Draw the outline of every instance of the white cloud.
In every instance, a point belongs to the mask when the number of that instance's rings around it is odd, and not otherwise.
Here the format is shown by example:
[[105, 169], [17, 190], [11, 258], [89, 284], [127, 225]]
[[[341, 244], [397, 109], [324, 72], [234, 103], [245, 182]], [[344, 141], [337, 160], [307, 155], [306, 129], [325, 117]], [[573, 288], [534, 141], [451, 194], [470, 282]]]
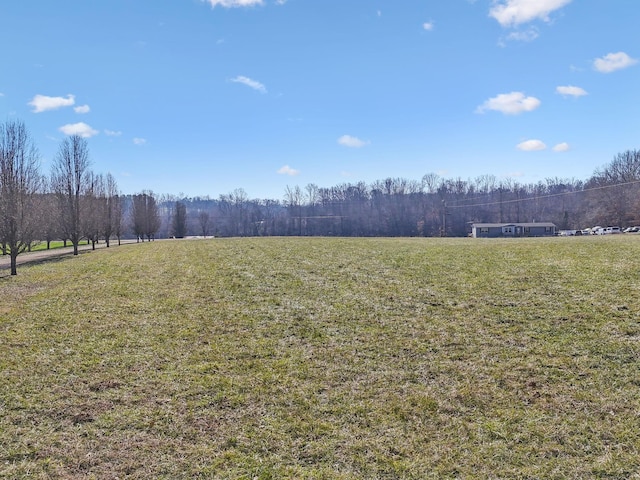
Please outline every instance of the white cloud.
[[504, 27], [512, 27], [538, 19], [545, 21], [549, 21], [549, 14], [569, 4], [573, 0], [500, 0], [490, 9], [489, 15], [498, 21]]
[[66, 135], [77, 135], [83, 138], [88, 138], [97, 135], [99, 132], [91, 127], [87, 124], [83, 122], [78, 123], [65, 125], [59, 128], [59, 130]]
[[428, 31], [432, 31], [434, 27], [434, 23], [430, 21], [431, 22], [426, 22], [422, 25], [424, 30]]
[[247, 7], [257, 5], [263, 5], [265, 1], [261, 0], [201, 0], [210, 4], [212, 8], [219, 6], [227, 8], [242, 7]]
[[559, 144], [558, 144], [553, 147], [553, 151], [558, 152], [565, 152], [571, 149], [568, 143], [564, 142]]
[[296, 176], [300, 174], [300, 171], [290, 167], [289, 165], [284, 165], [284, 166], [280, 168], [277, 172], [279, 174], [292, 176]]
[[505, 94], [500, 94], [495, 97], [491, 98], [486, 101], [476, 109], [476, 113], [483, 113], [488, 110], [500, 111], [504, 114], [514, 115], [534, 110], [538, 108], [541, 104], [540, 100], [534, 97], [526, 97], [524, 93], [520, 92], [513, 92]]
[[74, 105], [75, 101], [75, 96], [70, 94], [65, 98], [63, 97], [52, 97], [38, 94], [34, 96], [34, 98], [27, 104], [33, 107], [32, 113], [38, 113], [46, 111]]
[[610, 53], [601, 58], [596, 59], [593, 65], [596, 70], [602, 73], [610, 73], [617, 70], [629, 67], [637, 63], [639, 60], [631, 58], [628, 54], [622, 52], [618, 52], [616, 53]]
[[119, 131], [115, 131], [107, 129], [105, 129], [104, 132], [107, 136], [121, 136], [123, 132]]
[[524, 151], [537, 151], [544, 150], [548, 147], [541, 141], [536, 139], [532, 139], [520, 143], [517, 146], [518, 149]]
[[565, 96], [569, 96], [578, 97], [588, 95], [588, 93], [583, 89], [579, 87], [573, 86], [558, 86], [555, 92]]
[[355, 148], [359, 148], [363, 147], [369, 143], [358, 138], [348, 135], [342, 135], [338, 140], [338, 144], [348, 147]]
[[89, 105], [84, 105], [80, 106], [74, 107], [74, 111], [77, 113], [81, 114], [85, 114], [90, 112], [90, 109]]
[[538, 38], [539, 34], [538, 29], [534, 27], [532, 27], [524, 31], [516, 31], [512, 32], [507, 36], [507, 40], [511, 41], [530, 42]]
[[140, 145], [138, 146], [145, 145], [147, 142], [147, 140], [143, 138], [136, 137], [132, 140], [135, 145]]
[[240, 83], [245, 85], [249, 87], [262, 93], [267, 93], [266, 87], [261, 83], [245, 76], [238, 76], [230, 80], [235, 83]]

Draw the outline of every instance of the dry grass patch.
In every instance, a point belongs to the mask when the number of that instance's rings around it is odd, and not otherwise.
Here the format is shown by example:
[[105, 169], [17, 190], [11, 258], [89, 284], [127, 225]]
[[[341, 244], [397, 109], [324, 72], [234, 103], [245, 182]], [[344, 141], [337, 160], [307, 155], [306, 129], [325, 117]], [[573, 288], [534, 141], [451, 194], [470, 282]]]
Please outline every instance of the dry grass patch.
[[101, 250], [80, 258], [23, 267], [18, 278], [2, 278], [3, 308], [0, 312], [0, 474], [9, 478], [550, 478], [633, 478], [640, 473], [640, 308], [639, 303], [640, 237], [487, 241], [467, 239], [351, 239], [281, 238], [159, 242]]

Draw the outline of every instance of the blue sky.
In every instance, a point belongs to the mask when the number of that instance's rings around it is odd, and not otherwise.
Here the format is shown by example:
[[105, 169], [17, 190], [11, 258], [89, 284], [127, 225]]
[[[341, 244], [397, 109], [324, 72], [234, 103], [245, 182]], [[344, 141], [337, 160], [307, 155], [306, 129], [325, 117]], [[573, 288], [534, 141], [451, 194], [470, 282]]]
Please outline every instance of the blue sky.
[[24, 120], [39, 148], [46, 173], [62, 139], [73, 132], [87, 137], [94, 171], [113, 174], [124, 194], [142, 191], [216, 197], [242, 187], [251, 198], [282, 199], [287, 186], [315, 184], [321, 187], [395, 177], [417, 180], [432, 172], [446, 178], [472, 179], [486, 174], [523, 183], [535, 183], [549, 177], [585, 179], [620, 152], [640, 148], [640, 32], [640, 3], [636, 0], [205, 0], [135, 1], [49, 0], [0, 1], [2, 64], [0, 71], [0, 120]]

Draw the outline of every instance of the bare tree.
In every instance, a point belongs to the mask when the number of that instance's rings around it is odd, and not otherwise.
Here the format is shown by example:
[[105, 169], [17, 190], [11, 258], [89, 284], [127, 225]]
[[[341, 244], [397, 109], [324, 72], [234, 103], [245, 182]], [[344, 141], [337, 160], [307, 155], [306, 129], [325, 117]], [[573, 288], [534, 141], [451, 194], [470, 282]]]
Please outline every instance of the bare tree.
[[55, 157], [51, 177], [52, 187], [58, 199], [61, 229], [65, 238], [69, 239], [72, 243], [74, 248], [74, 255], [78, 255], [78, 246], [82, 236], [82, 229], [81, 198], [85, 191], [89, 174], [89, 168], [90, 162], [87, 141], [78, 135], [73, 135], [63, 140]]
[[161, 226], [161, 220], [157, 203], [152, 191], [147, 194], [146, 205], [146, 227], [145, 232], [148, 241], [155, 240], [155, 236]]
[[202, 233], [202, 236], [206, 238], [207, 237], [209, 233], [210, 217], [208, 212], [203, 210], [198, 214], [198, 218], [200, 229]]
[[594, 220], [603, 224], [614, 225], [623, 225], [630, 222], [635, 222], [640, 218], [636, 209], [639, 200], [638, 187], [637, 183], [640, 179], [640, 150], [632, 150], [617, 154], [609, 164], [594, 173], [589, 185], [593, 190], [590, 196], [596, 212]]
[[39, 155], [24, 124], [18, 121], [10, 121], [5, 124], [0, 124], [0, 234], [3, 246], [10, 253], [11, 275], [17, 275], [17, 256], [30, 248], [38, 233], [37, 196], [41, 192], [43, 184], [41, 175], [39, 171]]
[[268, 236], [276, 234], [278, 231], [277, 225], [278, 213], [281, 208], [280, 201], [267, 199], [261, 203], [262, 219], [260, 223], [259, 234]]
[[121, 213], [120, 197], [116, 181], [112, 174], [109, 173], [105, 176], [102, 203], [101, 232], [108, 248], [110, 245], [110, 239], [112, 235], [117, 234], [119, 240], [119, 229], [117, 224], [121, 223]]
[[236, 230], [240, 236], [247, 235], [249, 229], [248, 206], [249, 199], [247, 193], [241, 188], [233, 190], [230, 195], [232, 206], [232, 218], [236, 226]]
[[138, 194], [133, 196], [131, 214], [131, 224], [132, 230], [136, 238], [137, 242], [144, 241], [145, 225], [146, 218], [145, 217], [146, 203], [145, 194]]
[[178, 200], [175, 204], [175, 208], [172, 225], [172, 232], [174, 237], [179, 238], [185, 238], [187, 231], [187, 211], [185, 203]]
[[113, 233], [116, 237], [118, 241], [118, 245], [122, 244], [121, 243], [121, 239], [125, 229], [124, 223], [125, 213], [125, 198], [120, 194], [118, 194], [113, 197]]
[[148, 242], [155, 238], [155, 234], [159, 230], [161, 223], [158, 206], [154, 196], [152, 192], [145, 192], [133, 196], [131, 217], [133, 230], [139, 241], [143, 241], [146, 235]]
[[97, 242], [99, 241], [102, 219], [104, 215], [104, 188], [102, 175], [95, 175], [91, 172], [89, 172], [87, 183], [87, 187], [84, 193], [81, 197], [81, 210], [82, 228], [83, 236], [87, 239], [87, 243], [91, 243], [94, 250]]
[[[46, 247], [48, 251], [53, 240], [62, 238], [62, 235], [58, 219], [58, 214], [56, 199], [54, 194], [50, 192], [48, 186], [44, 185], [43, 188], [44, 193], [40, 196], [40, 200], [41, 222], [40, 227], [41, 239], [46, 241]], [[43, 184], [47, 184], [47, 179], [43, 176]]]
[[302, 235], [303, 225], [302, 216], [302, 211], [304, 196], [302, 189], [297, 185], [292, 188], [287, 185], [285, 192], [285, 203], [289, 211], [292, 224], [292, 230], [293, 234]]

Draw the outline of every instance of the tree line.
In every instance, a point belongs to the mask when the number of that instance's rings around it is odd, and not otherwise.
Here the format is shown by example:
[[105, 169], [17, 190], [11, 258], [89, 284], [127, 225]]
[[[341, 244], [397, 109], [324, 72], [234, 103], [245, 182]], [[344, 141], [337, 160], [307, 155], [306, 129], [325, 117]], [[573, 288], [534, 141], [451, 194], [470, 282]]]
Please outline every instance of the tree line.
[[180, 198], [164, 195], [159, 200], [162, 221], [161, 236], [209, 235], [224, 236], [462, 236], [469, 235], [471, 223], [536, 222], [554, 222], [559, 229], [579, 229], [597, 225], [640, 226], [640, 150], [631, 150], [619, 154], [607, 165], [599, 169], [587, 180], [548, 178], [533, 184], [520, 183], [513, 179], [499, 179], [492, 175], [483, 175], [473, 179], [447, 179], [432, 173], [424, 175], [420, 180], [389, 178], [368, 184], [364, 182], [348, 183], [326, 188], [311, 184], [304, 187], [287, 187], [283, 201], [250, 199], [244, 189], [237, 189], [216, 199], [206, 197]]
[[62, 140], [53, 160], [52, 168], [48, 175], [41, 172], [39, 152], [24, 123], [17, 121], [8, 121], [0, 125], [0, 244], [3, 255], [9, 255], [11, 275], [17, 274], [17, 257], [40, 242], [46, 242], [48, 249], [51, 241], [58, 239], [73, 246], [73, 254], [77, 255], [80, 242], [85, 240], [94, 246], [103, 239], [108, 247], [113, 237], [120, 243], [130, 221], [133, 233], [140, 239], [152, 239], [159, 227], [158, 209], [153, 194], [147, 191], [129, 198], [120, 193], [115, 178], [110, 174], [97, 174], [92, 171], [87, 140], [77, 135], [70, 136]]

